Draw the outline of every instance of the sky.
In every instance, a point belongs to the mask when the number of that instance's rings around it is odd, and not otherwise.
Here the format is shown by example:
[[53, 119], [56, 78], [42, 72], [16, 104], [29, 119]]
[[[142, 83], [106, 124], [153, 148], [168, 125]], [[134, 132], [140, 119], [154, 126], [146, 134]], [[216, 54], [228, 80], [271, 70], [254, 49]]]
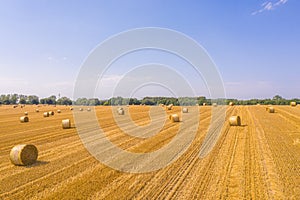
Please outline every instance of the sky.
[[[254, 98], [271, 98], [278, 94], [286, 98], [300, 97], [300, 55], [300, 15], [299, 11], [300, 1], [296, 0], [251, 0], [235, 1], [231, 0], [223, 1], [219, 0], [179, 1], [166, 0], [162, 1], [154, 0], [102, 1], [32, 0], [24, 1], [18, 0], [8, 1], [0, 0], [0, 94], [10, 94], [15, 93], [47, 97], [51, 95], [73, 97], [74, 85], [84, 63], [95, 48], [104, 41], [116, 34], [132, 29], [147, 27], [156, 27], [170, 29], [182, 33], [191, 38], [203, 47], [215, 64], [223, 81], [227, 98], [249, 99]], [[111, 65], [110, 69], [103, 75], [96, 88], [95, 95], [100, 98], [108, 98], [119, 94], [113, 91], [120, 80], [133, 68], [147, 63], [159, 63], [171, 66], [185, 78], [195, 90], [195, 96], [210, 95], [209, 91], [205, 84], [205, 78], [197, 77], [188, 63], [169, 53], [158, 51], [147, 50], [123, 56]], [[141, 97], [145, 96], [172, 95], [171, 91], [156, 84], [143, 87], [138, 86], [135, 92], [130, 93], [134, 96]]]

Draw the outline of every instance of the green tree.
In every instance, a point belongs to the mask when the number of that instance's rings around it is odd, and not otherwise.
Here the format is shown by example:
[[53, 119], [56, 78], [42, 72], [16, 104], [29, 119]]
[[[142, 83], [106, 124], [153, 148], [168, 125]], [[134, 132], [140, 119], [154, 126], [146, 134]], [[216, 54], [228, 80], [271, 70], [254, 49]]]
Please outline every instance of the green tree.
[[62, 97], [58, 99], [57, 102], [58, 105], [72, 105], [72, 100], [66, 97]]

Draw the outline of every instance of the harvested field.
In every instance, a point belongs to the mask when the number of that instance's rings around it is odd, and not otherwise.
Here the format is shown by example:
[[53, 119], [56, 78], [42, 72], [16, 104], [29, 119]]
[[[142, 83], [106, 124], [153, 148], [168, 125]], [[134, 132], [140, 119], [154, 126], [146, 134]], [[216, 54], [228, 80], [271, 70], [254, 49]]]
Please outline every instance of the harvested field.
[[[76, 131], [72, 112], [79, 112], [84, 115], [89, 113], [86, 108], [81, 111], [75, 106], [73, 111], [67, 106], [56, 106], [62, 113], [44, 119], [42, 113], [50, 111], [53, 106], [39, 106], [39, 113], [35, 112], [37, 106], [25, 105], [31, 120], [27, 123], [20, 123], [19, 118], [25, 111], [19, 107], [5, 106], [0, 106], [0, 199], [166, 199], [298, 199], [300, 195], [300, 141], [300, 107], [282, 106], [274, 106], [276, 112], [272, 114], [268, 113], [263, 106], [228, 106], [226, 116], [221, 135], [214, 149], [205, 158], [199, 159], [199, 152], [210, 123], [212, 106], [189, 107], [188, 120], [173, 124], [167, 117], [171, 114], [177, 114], [182, 118], [181, 107], [173, 106], [171, 111], [163, 108], [167, 112], [164, 120], [165, 124], [159, 133], [149, 139], [133, 137], [123, 132], [117, 125], [113, 118], [115, 112], [108, 107], [101, 106], [94, 108], [100, 124], [109, 140], [114, 144], [125, 150], [138, 153], [152, 152], [162, 147], [170, 142], [183, 123], [188, 123], [193, 120], [193, 113], [200, 112], [200, 125], [197, 130], [197, 134], [188, 150], [176, 161], [170, 165], [158, 171], [140, 174], [126, 173], [112, 169], [102, 164], [92, 156], [84, 147]], [[9, 154], [12, 147], [19, 144], [34, 144], [39, 150], [38, 162], [30, 166], [15, 166], [10, 163]], [[152, 122], [148, 114], [150, 106], [130, 106], [123, 116], [114, 116], [124, 118], [123, 125], [127, 123], [127, 118], [133, 120], [136, 125], [145, 126]], [[241, 117], [242, 126], [230, 126], [228, 122], [229, 116], [237, 115]], [[61, 129], [63, 119], [70, 119], [73, 127], [69, 129]], [[88, 119], [81, 123], [90, 123]], [[190, 128], [197, 128], [195, 124]], [[130, 114], [130, 118], [124, 117]]]

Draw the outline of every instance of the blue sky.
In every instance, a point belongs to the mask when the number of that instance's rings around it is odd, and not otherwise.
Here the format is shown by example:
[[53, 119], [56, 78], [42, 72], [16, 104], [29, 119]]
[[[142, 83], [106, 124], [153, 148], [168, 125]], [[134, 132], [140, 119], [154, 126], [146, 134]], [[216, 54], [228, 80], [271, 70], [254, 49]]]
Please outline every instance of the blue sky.
[[[0, 1], [0, 93], [12, 93], [35, 94], [41, 97], [60, 94], [64, 96], [72, 97], [74, 84], [82, 64], [92, 50], [100, 43], [109, 37], [120, 32], [135, 28], [148, 27], [159, 27], [173, 29], [189, 36], [194, 39], [205, 48], [215, 63], [224, 81], [227, 97], [244, 99], [255, 98], [270, 98], [277, 94], [287, 98], [300, 97], [300, 65], [300, 25], [300, 16], [299, 12], [300, 0], [255, 0], [235, 1], [231, 0], [176, 1], [167, 0], [163, 1], [60, 1], [56, 0], [48, 1]], [[123, 65], [120, 64], [106, 76], [105, 83], [109, 85], [120, 79]], [[106, 98], [111, 96], [111, 89], [106, 87], [107, 91], [99, 91], [99, 98]], [[138, 95], [155, 95], [156, 93], [148, 89]], [[207, 94], [204, 89], [198, 91], [200, 95]], [[150, 62], [149, 58], [144, 61]], [[179, 67], [178, 70], [185, 71]], [[188, 75], [189, 71], [184, 72]]]

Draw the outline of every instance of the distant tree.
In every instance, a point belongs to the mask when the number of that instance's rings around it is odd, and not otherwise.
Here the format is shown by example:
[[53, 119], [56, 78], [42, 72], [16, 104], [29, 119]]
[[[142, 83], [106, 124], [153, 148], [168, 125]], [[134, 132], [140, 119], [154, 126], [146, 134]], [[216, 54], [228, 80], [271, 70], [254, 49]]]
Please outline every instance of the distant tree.
[[89, 105], [89, 103], [87, 98], [78, 98], [75, 102], [76, 105]]
[[101, 105], [100, 104], [100, 102], [98, 98], [90, 98], [92, 99], [88, 99], [88, 105], [93, 106]]
[[72, 105], [72, 100], [66, 97], [62, 97], [58, 99], [56, 103], [59, 105]]
[[25, 98], [21, 98], [19, 101], [20, 104], [26, 104], [26, 99]]
[[38, 97], [34, 95], [31, 95], [27, 97], [27, 103], [30, 104], [38, 104], [39, 102], [39, 98]]

